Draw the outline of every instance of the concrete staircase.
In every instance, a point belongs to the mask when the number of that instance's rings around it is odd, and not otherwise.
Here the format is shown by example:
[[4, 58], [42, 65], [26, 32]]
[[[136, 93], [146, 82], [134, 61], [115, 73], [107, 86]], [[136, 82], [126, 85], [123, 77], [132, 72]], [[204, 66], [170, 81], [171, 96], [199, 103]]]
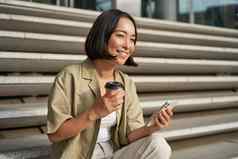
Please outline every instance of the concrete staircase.
[[[200, 158], [213, 159], [230, 159], [238, 157], [238, 57], [238, 31], [234, 30], [148, 19], [135, 17], [139, 28], [139, 40], [137, 44], [136, 59], [140, 66], [136, 68], [121, 67], [135, 80], [146, 120], [151, 113], [159, 109], [163, 102], [168, 100], [175, 105], [175, 115], [170, 127], [161, 132], [168, 140], [174, 150], [172, 159], [196, 159]], [[84, 54], [84, 41], [90, 27], [99, 13], [91, 11], [59, 7], [13, 0], [0, 0], [0, 155], [0, 159], [31, 158], [39, 159], [49, 158], [50, 144], [45, 134], [45, 128], [47, 108], [47, 97], [56, 73], [66, 65], [78, 63], [87, 57]]]

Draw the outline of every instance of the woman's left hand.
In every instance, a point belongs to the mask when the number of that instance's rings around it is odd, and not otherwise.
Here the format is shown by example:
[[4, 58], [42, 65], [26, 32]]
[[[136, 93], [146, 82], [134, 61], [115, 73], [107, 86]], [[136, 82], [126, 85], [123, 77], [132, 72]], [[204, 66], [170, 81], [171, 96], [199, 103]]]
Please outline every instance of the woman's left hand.
[[148, 125], [154, 128], [156, 130], [158, 130], [162, 128], [168, 127], [170, 123], [171, 118], [173, 115], [173, 107], [171, 106], [167, 106], [169, 107], [163, 108], [158, 112], [153, 113], [151, 121], [148, 123], [151, 123], [151, 125]]
[[153, 113], [151, 120], [143, 127], [136, 129], [129, 133], [128, 138], [129, 142], [132, 143], [132, 142], [144, 137], [150, 135], [159, 130], [162, 128], [168, 127], [170, 123], [171, 118], [173, 115], [173, 108], [172, 106], [169, 106], [162, 108], [159, 112]]

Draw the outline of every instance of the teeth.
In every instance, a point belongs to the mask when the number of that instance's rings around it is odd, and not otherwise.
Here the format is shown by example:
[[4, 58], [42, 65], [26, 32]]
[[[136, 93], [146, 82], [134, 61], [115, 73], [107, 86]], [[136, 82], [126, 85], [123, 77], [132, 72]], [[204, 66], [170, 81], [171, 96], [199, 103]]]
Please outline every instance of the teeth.
[[118, 49], [118, 52], [123, 52], [123, 50], [122, 49]]

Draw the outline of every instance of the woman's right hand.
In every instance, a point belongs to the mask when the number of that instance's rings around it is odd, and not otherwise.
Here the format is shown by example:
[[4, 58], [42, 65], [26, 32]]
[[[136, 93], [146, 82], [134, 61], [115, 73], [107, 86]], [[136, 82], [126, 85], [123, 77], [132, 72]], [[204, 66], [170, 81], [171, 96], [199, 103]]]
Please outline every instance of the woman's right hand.
[[97, 116], [96, 119], [104, 117], [113, 112], [117, 110], [121, 107], [124, 100], [125, 93], [124, 91], [120, 89], [121, 90], [108, 91], [101, 97], [97, 99], [95, 103], [91, 109], [93, 110], [96, 115]]

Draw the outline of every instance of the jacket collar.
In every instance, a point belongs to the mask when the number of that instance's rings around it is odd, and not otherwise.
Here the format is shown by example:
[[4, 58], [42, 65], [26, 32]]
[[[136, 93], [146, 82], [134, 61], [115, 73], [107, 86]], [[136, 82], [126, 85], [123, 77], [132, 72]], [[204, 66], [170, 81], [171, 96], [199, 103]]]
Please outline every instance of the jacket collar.
[[89, 81], [88, 85], [91, 90], [96, 97], [97, 97], [101, 94], [100, 93], [99, 85], [96, 79], [96, 70], [95, 66], [91, 60], [89, 59], [85, 59], [87, 60], [83, 61], [82, 66], [82, 78]]
[[87, 59], [83, 61], [82, 66], [82, 78], [88, 80], [96, 80], [96, 70], [95, 66], [91, 60], [89, 59]]
[[[82, 66], [83, 64], [82, 71], [82, 78], [86, 80], [89, 80], [91, 84], [89, 85], [93, 87], [94, 87], [98, 86], [96, 87], [99, 87], [96, 76], [96, 69], [94, 63], [89, 59], [85, 59], [87, 60], [83, 61]], [[124, 82], [121, 76], [120, 71], [116, 70], [115, 73], [115, 80], [120, 82], [123, 83], [124, 83]]]

